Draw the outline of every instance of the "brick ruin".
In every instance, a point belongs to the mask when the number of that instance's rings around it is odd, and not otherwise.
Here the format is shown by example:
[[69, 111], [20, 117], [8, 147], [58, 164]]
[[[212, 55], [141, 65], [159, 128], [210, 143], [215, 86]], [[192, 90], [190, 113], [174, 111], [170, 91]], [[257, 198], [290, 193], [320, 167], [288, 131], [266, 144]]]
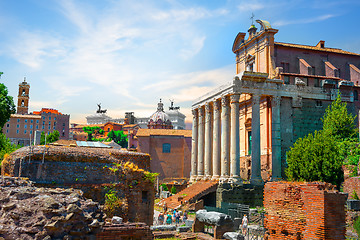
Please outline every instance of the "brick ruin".
[[27, 147], [20, 148], [3, 160], [2, 167], [2, 175], [29, 178], [37, 187], [66, 188], [73, 188], [80, 189], [84, 192], [84, 196], [100, 203], [104, 205], [105, 194], [112, 190], [116, 192], [116, 196], [124, 201], [125, 210], [114, 212], [119, 216], [123, 217], [124, 221], [137, 222], [143, 222], [149, 225], [153, 223], [154, 201], [154, 183], [148, 178], [146, 178], [144, 172], [150, 170], [150, 156], [146, 154], [123, 151], [112, 149], [104, 149], [58, 146], [35, 146], [31, 148]]
[[357, 177], [352, 177], [345, 179], [343, 187], [343, 191], [347, 193], [349, 193], [349, 197], [350, 197], [354, 194], [354, 190], [356, 192], [359, 197], [360, 195], [360, 178], [359, 176]]
[[323, 183], [279, 182], [267, 182], [264, 188], [264, 205], [266, 212], [264, 225], [268, 230], [268, 239], [292, 239], [296, 240], [307, 239], [345, 239], [345, 233], [346, 229], [345, 220], [345, 207], [346, 195], [335, 190], [331, 184]]

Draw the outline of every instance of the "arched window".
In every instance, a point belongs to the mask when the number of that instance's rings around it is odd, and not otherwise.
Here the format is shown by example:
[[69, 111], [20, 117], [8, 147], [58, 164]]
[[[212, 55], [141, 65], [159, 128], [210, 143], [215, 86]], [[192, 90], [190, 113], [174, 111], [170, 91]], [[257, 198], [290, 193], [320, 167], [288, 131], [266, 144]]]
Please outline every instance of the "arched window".
[[161, 151], [164, 153], [170, 153], [171, 151], [171, 144], [169, 143], [164, 143], [162, 146], [163, 150]]

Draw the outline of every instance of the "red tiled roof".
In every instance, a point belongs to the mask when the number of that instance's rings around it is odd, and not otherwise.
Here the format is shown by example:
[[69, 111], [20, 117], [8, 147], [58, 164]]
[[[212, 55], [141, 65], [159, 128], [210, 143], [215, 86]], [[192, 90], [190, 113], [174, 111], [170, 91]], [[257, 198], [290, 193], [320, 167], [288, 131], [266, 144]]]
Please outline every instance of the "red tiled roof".
[[287, 43], [275, 42], [274, 44], [279, 46], [288, 47], [298, 48], [311, 50], [327, 52], [337, 53], [342, 54], [346, 54], [351, 55], [360, 56], [360, 54], [355, 53], [347, 51], [341, 50], [343, 49], [329, 48], [325, 47], [323, 48], [315, 46], [304, 45], [298, 44]]
[[167, 136], [177, 136], [192, 137], [192, 130], [188, 130], [172, 129], [139, 129], [136, 135], [137, 137], [141, 137], [155, 135], [162, 136], [166, 135]]

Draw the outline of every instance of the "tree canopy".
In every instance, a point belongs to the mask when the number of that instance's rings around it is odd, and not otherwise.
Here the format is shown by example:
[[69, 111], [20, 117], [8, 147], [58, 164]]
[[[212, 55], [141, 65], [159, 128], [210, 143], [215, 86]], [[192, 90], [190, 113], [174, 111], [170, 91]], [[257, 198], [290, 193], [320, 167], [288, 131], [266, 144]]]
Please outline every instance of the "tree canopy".
[[113, 131], [113, 130], [108, 133], [107, 137], [111, 139], [122, 147], [125, 148], [129, 147], [128, 146], [128, 141], [127, 136], [122, 130], [120, 131]]
[[88, 127], [83, 127], [83, 131], [87, 133], [88, 134], [87, 141], [94, 141], [94, 137], [95, 138], [97, 134], [104, 134], [104, 130], [97, 126], [92, 127], [90, 126], [86, 126]]
[[0, 83], [0, 130], [2, 129], [4, 125], [8, 120], [9, 119], [11, 114], [15, 113], [15, 106], [13, 100], [14, 99], [10, 96], [8, 96], [8, 92], [7, 88], [4, 84]]
[[[46, 135], [46, 144], [54, 142], [58, 140], [59, 140], [59, 132], [56, 130]], [[45, 144], [45, 133], [43, 132], [42, 131], [41, 136], [40, 144], [43, 145]]]
[[355, 117], [348, 113], [346, 103], [341, 101], [340, 93], [334, 102], [327, 108], [323, 118], [323, 129], [309, 134], [303, 138], [299, 138], [287, 153], [287, 162], [288, 166], [285, 172], [289, 180], [302, 181], [323, 181], [335, 184], [339, 188], [344, 179], [344, 174], [342, 170], [342, 165], [344, 164], [344, 160], [351, 156], [355, 155], [360, 151], [356, 150], [358, 143], [358, 133], [354, 121]]

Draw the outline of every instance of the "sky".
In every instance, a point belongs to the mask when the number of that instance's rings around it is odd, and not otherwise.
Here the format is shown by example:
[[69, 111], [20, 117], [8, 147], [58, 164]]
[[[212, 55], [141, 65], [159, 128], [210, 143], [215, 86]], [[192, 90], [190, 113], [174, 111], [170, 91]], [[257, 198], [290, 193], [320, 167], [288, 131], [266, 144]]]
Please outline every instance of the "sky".
[[134, 112], [136, 117], [149, 117], [157, 108], [160, 97], [166, 108], [170, 105], [170, 99], [174, 100], [176, 106], [180, 106], [180, 111], [187, 116], [186, 121], [191, 122], [191, 105], [194, 100], [224, 83], [232, 80], [235, 73], [235, 54], [231, 51], [233, 42], [238, 32], [246, 32], [252, 23], [250, 18], [253, 12], [255, 19], [266, 20], [279, 31], [275, 36], [275, 41], [311, 45], [315, 45], [321, 40], [325, 40], [325, 46], [360, 53], [360, 33], [358, 25], [360, 0], [316, 0], [312, 1], [296, 0], [271, 0], [265, 1], [231, 0], [89, 0], [0, 0], [0, 71], [4, 73], [1, 77], [0, 81], [8, 87], [9, 93], [17, 101], [18, 85], [25, 77], [30, 86], [30, 112], [46, 108], [53, 108], [70, 115], [70, 123], [86, 123], [86, 116], [96, 113], [98, 102], [111, 118], [122, 118], [128, 110]]

